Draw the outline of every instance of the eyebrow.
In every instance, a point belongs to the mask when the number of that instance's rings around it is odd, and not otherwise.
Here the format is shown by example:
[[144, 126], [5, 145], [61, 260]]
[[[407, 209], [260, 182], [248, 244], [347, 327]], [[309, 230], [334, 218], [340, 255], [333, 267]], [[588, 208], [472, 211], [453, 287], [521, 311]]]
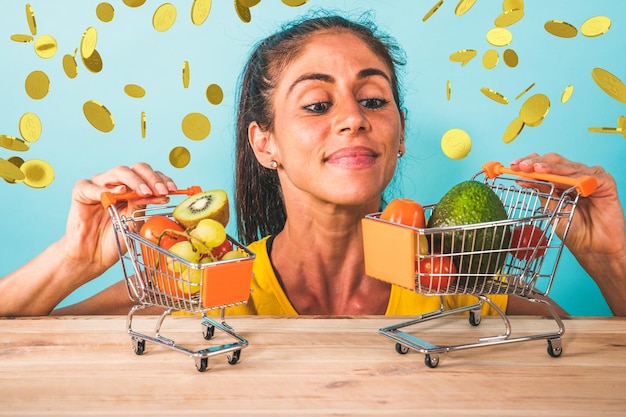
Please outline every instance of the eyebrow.
[[[316, 80], [331, 83], [335, 82], [335, 78], [328, 74], [320, 73], [308, 73], [302, 75], [295, 80], [291, 85], [288, 90], [287, 94], [289, 94], [296, 86], [298, 84], [305, 81]], [[360, 71], [357, 75], [358, 80], [364, 79], [375, 76], [381, 76], [391, 84], [391, 81], [388, 75], [383, 71], [379, 69], [373, 68], [367, 68]]]

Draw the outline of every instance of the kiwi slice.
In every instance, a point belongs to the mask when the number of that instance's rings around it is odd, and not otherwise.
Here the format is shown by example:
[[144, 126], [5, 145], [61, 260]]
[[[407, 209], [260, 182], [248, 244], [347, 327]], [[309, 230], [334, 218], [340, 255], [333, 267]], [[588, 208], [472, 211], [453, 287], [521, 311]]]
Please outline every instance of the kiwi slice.
[[174, 208], [172, 215], [181, 225], [187, 229], [195, 227], [200, 220], [207, 219], [212, 219], [218, 221], [226, 228], [229, 218], [229, 211], [228, 194], [223, 190], [217, 189], [198, 193], [189, 197], [184, 200]]

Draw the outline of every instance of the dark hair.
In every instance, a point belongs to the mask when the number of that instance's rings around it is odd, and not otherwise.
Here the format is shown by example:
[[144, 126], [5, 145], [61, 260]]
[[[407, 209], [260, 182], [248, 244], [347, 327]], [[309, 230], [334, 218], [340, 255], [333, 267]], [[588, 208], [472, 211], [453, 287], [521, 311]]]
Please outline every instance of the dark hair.
[[395, 102], [399, 109], [402, 108], [398, 75], [398, 67], [404, 65], [404, 51], [387, 35], [379, 33], [374, 23], [364, 15], [356, 22], [337, 15], [318, 15], [286, 24], [281, 30], [259, 42], [253, 50], [241, 75], [237, 110], [235, 198], [239, 239], [246, 245], [262, 237], [280, 232], [285, 224], [286, 215], [277, 171], [266, 168], [259, 163], [249, 143], [248, 130], [250, 123], [256, 121], [263, 130], [272, 129], [274, 113], [272, 102], [273, 93], [282, 72], [300, 53], [314, 33], [322, 31], [348, 32], [354, 34], [366, 43], [376, 55], [389, 65], [391, 72], [391, 85]]

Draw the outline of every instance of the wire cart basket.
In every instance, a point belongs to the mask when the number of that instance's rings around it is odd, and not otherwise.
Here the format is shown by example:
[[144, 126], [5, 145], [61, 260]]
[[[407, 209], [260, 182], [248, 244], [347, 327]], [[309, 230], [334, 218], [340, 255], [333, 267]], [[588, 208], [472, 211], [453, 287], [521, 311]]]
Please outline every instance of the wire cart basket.
[[[472, 179], [488, 185], [499, 198], [507, 212], [507, 220], [456, 226], [416, 228], [381, 219], [379, 213], [368, 214], [362, 220], [366, 274], [427, 296], [440, 297], [440, 308], [407, 321], [379, 329], [379, 333], [396, 341], [396, 352], [404, 354], [412, 349], [425, 354], [425, 364], [434, 369], [439, 363], [439, 354], [455, 350], [538, 339], [547, 339], [549, 356], [557, 357], [562, 354], [561, 337], [564, 333], [564, 325], [552, 304], [543, 297], [549, 293], [567, 235], [579, 198], [591, 194], [597, 185], [594, 177], [573, 178], [541, 173], [524, 173], [512, 170], [497, 162], [488, 162]], [[457, 313], [467, 313], [470, 325], [479, 326], [481, 319], [481, 309], [484, 303], [492, 307], [504, 321], [505, 333], [492, 336], [480, 337], [474, 342], [448, 345], [429, 343], [404, 330], [410, 326]], [[556, 324], [556, 330], [552, 332], [512, 337], [510, 322], [506, 315], [489, 296], [497, 294], [513, 296], [543, 305]], [[451, 295], [470, 295], [476, 297], [476, 304], [446, 309], [443, 298]], [[420, 266], [424, 262], [430, 262], [434, 265], [451, 262], [456, 266], [445, 273], [442, 268], [434, 268], [427, 273]], [[436, 205], [424, 205], [425, 217], [429, 217]], [[517, 237], [520, 233], [528, 235], [527, 239]], [[561, 239], [555, 234], [558, 228]], [[560, 190], [554, 184], [562, 185]]]
[[[192, 263], [140, 235], [140, 226], [152, 216], [165, 216], [172, 218], [173, 205], [156, 205], [137, 210], [128, 216], [120, 215], [114, 202], [139, 198], [136, 193], [114, 194], [106, 192], [101, 195], [102, 204], [111, 216], [128, 294], [131, 300], [136, 302], [127, 315], [127, 330], [131, 337], [134, 352], [138, 355], [144, 354], [146, 340], [189, 355], [195, 360], [196, 369], [202, 373], [207, 369], [208, 358], [215, 355], [229, 353], [227, 362], [233, 365], [239, 361], [242, 348], [248, 347], [248, 341], [237, 333], [225, 320], [225, 308], [247, 302], [250, 292], [254, 254], [231, 237], [227, 236], [233, 248], [241, 252], [242, 257], [205, 263]], [[201, 315], [202, 335], [205, 340], [212, 340], [216, 327], [231, 337], [233, 342], [211, 346], [196, 350], [177, 344], [171, 339], [162, 335], [160, 330], [165, 318], [175, 312], [181, 312]], [[166, 308], [156, 322], [153, 335], [145, 334], [132, 329], [133, 315], [141, 309], [154, 306]], [[194, 186], [170, 193], [191, 196], [201, 191], [201, 187]], [[206, 312], [220, 309], [219, 321], [208, 316]]]

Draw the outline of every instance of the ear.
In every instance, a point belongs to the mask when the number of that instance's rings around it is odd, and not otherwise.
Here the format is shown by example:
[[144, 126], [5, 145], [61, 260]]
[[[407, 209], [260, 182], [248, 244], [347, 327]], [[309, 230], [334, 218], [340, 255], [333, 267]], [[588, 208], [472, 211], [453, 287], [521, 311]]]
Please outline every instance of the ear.
[[276, 158], [271, 141], [271, 135], [269, 131], [261, 128], [256, 121], [250, 123], [248, 130], [248, 138], [251, 146], [259, 163], [265, 167], [270, 169], [270, 161], [275, 160]]

